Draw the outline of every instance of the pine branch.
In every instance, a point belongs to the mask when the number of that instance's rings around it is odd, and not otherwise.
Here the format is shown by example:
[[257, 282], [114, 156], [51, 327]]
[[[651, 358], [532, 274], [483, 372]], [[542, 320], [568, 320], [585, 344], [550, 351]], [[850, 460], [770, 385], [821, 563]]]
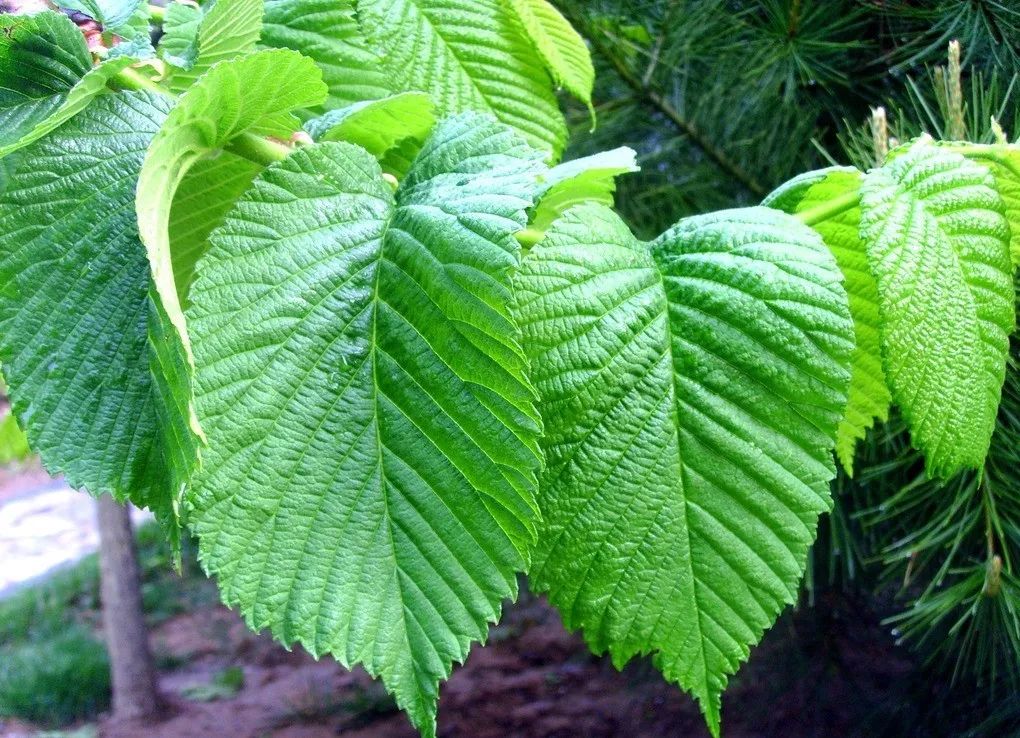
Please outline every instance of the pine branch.
[[692, 121], [683, 116], [667, 98], [647, 84], [630, 69], [597, 34], [588, 34], [594, 50], [610, 63], [618, 75], [634, 92], [637, 97], [660, 112], [684, 135], [699, 148], [721, 169], [743, 185], [750, 193], [759, 198], [764, 196], [768, 191], [756, 178], [737, 163], [723, 150], [716, 146], [708, 136]]

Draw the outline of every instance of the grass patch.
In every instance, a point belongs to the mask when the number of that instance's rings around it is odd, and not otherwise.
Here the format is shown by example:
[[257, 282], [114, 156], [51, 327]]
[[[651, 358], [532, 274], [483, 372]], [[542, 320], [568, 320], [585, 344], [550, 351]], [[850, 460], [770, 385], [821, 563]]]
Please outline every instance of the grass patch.
[[[101, 612], [98, 557], [93, 554], [0, 601], [0, 717], [17, 717], [43, 726], [58, 727], [95, 716], [110, 705], [110, 681], [108, 659], [100, 634]], [[173, 568], [169, 547], [155, 522], [139, 527], [137, 541], [142, 577], [143, 604], [148, 624], [153, 626], [174, 616], [219, 601], [214, 583], [205, 578], [196, 562], [194, 546], [190, 541], [184, 543], [182, 571], [179, 575]]]
[[78, 626], [61, 633], [0, 648], [0, 715], [18, 718], [45, 726], [58, 727], [94, 717], [110, 705], [110, 683], [109, 664], [105, 646], [86, 629]]
[[216, 673], [208, 683], [188, 686], [181, 691], [181, 695], [187, 699], [194, 701], [205, 702], [233, 697], [243, 688], [245, 680], [243, 670], [237, 666], [230, 666]]

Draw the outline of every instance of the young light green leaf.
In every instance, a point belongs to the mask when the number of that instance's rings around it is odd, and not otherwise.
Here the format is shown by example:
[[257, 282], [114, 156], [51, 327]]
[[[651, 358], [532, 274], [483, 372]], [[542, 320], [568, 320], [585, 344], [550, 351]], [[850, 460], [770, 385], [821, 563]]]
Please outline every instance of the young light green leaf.
[[185, 310], [189, 303], [188, 297], [197, 261], [207, 249], [209, 234], [222, 223], [227, 213], [261, 170], [262, 166], [229, 152], [222, 152], [214, 158], [198, 160], [182, 179], [174, 194], [168, 225], [168, 235], [171, 246], [174, 280], [181, 305]]
[[159, 41], [158, 50], [159, 55], [166, 63], [183, 70], [192, 69], [198, 57], [198, 36], [203, 16], [199, 7], [178, 2], [172, 2], [167, 6], [162, 26], [163, 34]]
[[547, 0], [509, 0], [509, 4], [516, 15], [556, 84], [561, 86], [578, 99], [587, 105], [594, 121], [595, 114], [591, 98], [595, 74], [589, 50], [584, 40], [556, 8]]
[[185, 262], [202, 251], [183, 245], [181, 254], [177, 254], [170, 239], [169, 220], [176, 191], [191, 168], [244, 132], [253, 131], [263, 135], [289, 136], [299, 125], [288, 111], [320, 103], [326, 92], [318, 69], [310, 59], [290, 50], [266, 50], [216, 65], [182, 95], [149, 147], [139, 179], [137, 205], [139, 229], [148, 252], [154, 283], [169, 319], [181, 337], [189, 357], [191, 351], [174, 272], [191, 272], [193, 265]]
[[639, 171], [634, 150], [626, 146], [562, 163], [552, 168], [544, 178], [538, 201], [530, 215], [530, 227], [543, 232], [561, 215], [574, 206], [588, 202], [612, 206], [616, 177], [623, 174]]
[[[855, 346], [851, 363], [851, 380], [846, 410], [837, 432], [836, 453], [848, 475], [853, 476], [853, 460], [857, 441], [863, 438], [876, 419], [885, 422], [892, 399], [885, 378], [882, 363], [878, 287], [870, 269], [864, 244], [860, 236], [860, 206], [856, 205], [812, 225], [828, 246], [845, 278], [845, 287], [848, 294], [850, 311], [854, 321]], [[854, 168], [834, 167], [808, 173], [792, 180], [769, 195], [762, 204], [793, 214], [801, 213], [826, 204], [847, 193], [859, 191], [863, 174]]]
[[994, 188], [995, 180], [986, 168], [959, 155], [921, 141], [865, 176], [862, 187], [861, 232], [878, 288], [884, 369], [893, 398], [907, 419], [913, 444], [925, 453], [927, 469], [932, 476], [948, 477], [963, 468], [981, 468], [989, 446], [1005, 373], [1009, 336], [1014, 326], [1014, 294], [1009, 249], [1009, 228], [1004, 215], [1004, 203]]
[[0, 199], [0, 234], [5, 245], [0, 260], [0, 353], [14, 409], [49, 472], [65, 474], [70, 485], [97, 494], [107, 492], [153, 510], [175, 541], [178, 529], [177, 498], [194, 464], [197, 442], [190, 429], [188, 414], [180, 412], [179, 398], [191, 396], [187, 378], [171, 371], [184, 355], [179, 342], [169, 341], [157, 307], [149, 300], [149, 267], [135, 224], [134, 199], [137, 178], [146, 148], [169, 109], [167, 100], [143, 92], [104, 95], [57, 130], [29, 147]]
[[187, 89], [216, 64], [238, 58], [253, 51], [260, 38], [264, 8], [262, 0], [217, 0], [204, 14], [199, 25], [197, 41], [197, 55], [191, 67], [176, 70], [169, 79], [172, 91], [179, 92]]
[[381, 98], [400, 90], [391, 84], [381, 57], [369, 48], [359, 30], [351, 0], [266, 0], [262, 43], [268, 46], [293, 49], [313, 58], [320, 67], [330, 92], [324, 106], [316, 106], [313, 113], [318, 114], [363, 101]]
[[995, 188], [1004, 201], [1005, 213], [1010, 229], [1010, 250], [1013, 267], [1020, 266], [1020, 145], [986, 145], [968, 144], [962, 146], [950, 144], [949, 148], [988, 168], [995, 180]]
[[697, 696], [712, 733], [719, 735], [720, 697], [727, 680], [784, 606], [795, 601], [819, 514], [829, 509], [835, 432], [846, 403], [853, 328], [838, 268], [819, 236], [789, 215], [759, 207], [685, 219], [650, 244], [637, 241], [617, 215], [604, 206], [584, 205], [570, 210], [527, 255], [517, 284], [518, 316], [540, 400], [547, 466], [540, 482], [541, 525], [531, 576], [532, 587], [547, 592], [569, 628], [580, 628], [595, 652], [609, 651], [618, 667], [636, 655], [650, 653], [665, 676]]
[[82, 33], [66, 16], [49, 11], [29, 16], [0, 14], [0, 120], [0, 157], [4, 157], [50, 132], [85, 108], [97, 94], [103, 91], [111, 78], [131, 63], [131, 59], [124, 57], [109, 60], [94, 68]]
[[538, 443], [541, 425], [511, 312], [511, 278], [521, 255], [513, 234], [523, 226], [541, 156], [507, 127], [475, 114], [441, 122], [394, 195], [374, 157], [350, 143], [324, 143], [305, 148], [263, 171], [217, 231], [195, 277], [189, 319], [195, 338], [197, 404], [210, 444], [190, 502], [203, 565], [217, 576], [226, 601], [239, 607], [252, 628], [268, 627], [283, 643], [299, 642], [316, 654], [331, 652], [345, 665], [360, 664], [383, 681], [425, 736], [434, 736], [438, 684], [498, 617], [503, 599], [517, 595], [516, 574], [528, 566], [538, 515], [534, 497], [541, 456]]
[[[307, 122], [303, 128], [317, 141], [345, 141], [359, 145], [373, 155], [382, 163], [384, 170], [399, 176], [406, 174], [406, 168], [395, 170], [389, 166], [387, 156], [405, 142], [414, 142], [415, 148], [420, 148], [436, 121], [429, 96], [421, 92], [405, 92], [379, 99], [365, 101], [334, 110]], [[406, 157], [400, 157], [406, 164]]]
[[423, 90], [431, 93], [439, 116], [467, 110], [489, 112], [524, 135], [529, 142], [548, 151], [552, 159], [558, 159], [566, 140], [566, 125], [550, 84], [549, 76], [505, 0], [356, 0], [357, 17], [364, 34], [381, 56], [390, 84], [401, 90]]
[[24, 433], [18, 425], [15, 414], [8, 409], [0, 419], [0, 464], [8, 464], [28, 458], [31, 454], [27, 439]]

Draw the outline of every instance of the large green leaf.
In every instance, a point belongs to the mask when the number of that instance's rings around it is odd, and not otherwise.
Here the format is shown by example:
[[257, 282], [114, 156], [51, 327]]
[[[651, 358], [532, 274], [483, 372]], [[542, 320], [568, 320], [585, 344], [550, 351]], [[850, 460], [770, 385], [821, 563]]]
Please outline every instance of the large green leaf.
[[315, 113], [340, 108], [362, 101], [381, 98], [401, 89], [391, 84], [380, 56], [368, 47], [358, 27], [351, 0], [266, 0], [262, 43], [268, 46], [291, 48], [313, 58], [320, 67], [329, 90], [325, 105], [315, 107]]
[[567, 137], [566, 124], [557, 104], [549, 75], [505, 0], [356, 0], [357, 17], [365, 34], [381, 56], [390, 84], [401, 90], [424, 90], [432, 95], [439, 115], [469, 110], [490, 112], [525, 135], [532, 144], [549, 151], [552, 158], [558, 158]]
[[590, 54], [584, 40], [558, 10], [547, 0], [509, 0], [509, 6], [519, 19], [554, 81], [587, 105], [594, 116], [591, 97], [595, 74]]
[[104, 90], [108, 81], [132, 61], [126, 57], [111, 59], [94, 68], [82, 33], [66, 16], [49, 11], [29, 16], [0, 14], [0, 158], [38, 139], [78, 113], [98, 94]]
[[[844, 276], [851, 314], [854, 321], [855, 345], [851, 366], [851, 380], [846, 411], [837, 433], [836, 452], [846, 472], [852, 476], [854, 454], [857, 441], [863, 438], [876, 419], [887, 421], [891, 398], [882, 366], [878, 288], [870, 269], [864, 244], [860, 236], [860, 209], [859, 205], [839, 211], [812, 225], [832, 252]], [[791, 213], [802, 213], [825, 205], [844, 195], [859, 192], [863, 175], [854, 168], [834, 167], [808, 173], [790, 181], [768, 196], [762, 204]]]
[[262, 28], [263, 0], [217, 0], [202, 17], [197, 32], [197, 47], [194, 61], [190, 66], [176, 70], [170, 78], [170, 88], [178, 92], [188, 88], [217, 64], [240, 57], [254, 50], [259, 40]]
[[346, 666], [358, 662], [382, 680], [425, 735], [434, 736], [438, 684], [498, 617], [503, 599], [516, 595], [516, 574], [528, 566], [538, 515], [534, 497], [540, 462], [540, 424], [516, 327], [510, 314], [511, 278], [521, 253], [512, 235], [523, 226], [541, 156], [505, 126], [475, 114], [441, 122], [395, 195], [372, 155], [349, 143], [317, 143], [266, 169], [212, 237], [212, 247], [199, 265], [188, 317], [195, 339], [197, 405], [210, 443], [191, 501], [202, 562], [218, 579], [226, 602], [238, 605], [252, 628], [268, 627], [283, 643], [299, 642], [316, 654], [331, 652]]
[[846, 400], [853, 329], [839, 270], [819, 236], [790, 216], [764, 208], [729, 211], [684, 220], [650, 244], [638, 241], [611, 209], [586, 204], [568, 212], [527, 255], [518, 281], [519, 315], [545, 426], [546, 471], [540, 480], [541, 528], [530, 578], [535, 589], [547, 592], [569, 628], [581, 628], [595, 652], [609, 651], [617, 665], [649, 652], [665, 676], [697, 696], [713, 734], [719, 731], [720, 696], [728, 679], [784, 605], [795, 600], [819, 514], [828, 509], [834, 437]]
[[178, 494], [194, 463], [196, 442], [179, 399], [191, 395], [186, 378], [174, 371], [183, 358], [183, 347], [166, 335], [167, 325], [149, 296], [149, 267], [135, 224], [134, 202], [135, 188], [144, 153], [169, 109], [167, 100], [141, 92], [104, 95], [56, 131], [29, 147], [0, 198], [0, 234], [5, 245], [0, 260], [0, 353], [13, 404], [32, 444], [50, 473], [64, 473], [71, 485], [98, 494], [106, 491], [152, 509], [176, 536]]
[[170, 238], [169, 225], [174, 194], [192, 167], [245, 132], [252, 131], [264, 135], [288, 136], [299, 124], [288, 111], [319, 103], [326, 93], [319, 71], [311, 60], [291, 50], [267, 50], [218, 64], [183, 94], [150, 145], [138, 180], [137, 211], [140, 233], [147, 248], [155, 286], [168, 316], [190, 354], [190, 347], [174, 273], [191, 273], [194, 264], [187, 261], [200, 255], [203, 247], [190, 241], [176, 252]]
[[561, 215], [574, 206], [588, 202], [613, 206], [616, 177], [624, 174], [639, 171], [634, 150], [626, 146], [611, 150], [562, 163], [550, 169], [544, 178], [539, 198], [530, 215], [530, 226], [539, 231], [544, 231]]
[[964, 467], [980, 468], [989, 447], [1005, 373], [1009, 336], [1014, 326], [1014, 296], [1005, 208], [988, 170], [958, 154], [921, 142], [866, 175], [862, 187], [861, 233], [878, 286], [884, 366], [888, 384], [909, 425], [913, 444], [925, 453], [927, 469], [934, 476], [949, 476]]

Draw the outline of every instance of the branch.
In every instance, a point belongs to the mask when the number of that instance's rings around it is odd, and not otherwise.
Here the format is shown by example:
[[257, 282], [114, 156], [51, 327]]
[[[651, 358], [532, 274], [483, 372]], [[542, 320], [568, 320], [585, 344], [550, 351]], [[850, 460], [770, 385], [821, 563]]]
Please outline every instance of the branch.
[[707, 135], [700, 130], [695, 123], [686, 118], [660, 93], [653, 89], [628, 68], [622, 60], [615, 56], [596, 34], [589, 34], [592, 45], [597, 52], [610, 62], [617, 74], [641, 98], [658, 110], [713, 161], [757, 197], [763, 197], [768, 191], [755, 177], [744, 169], [724, 151], [716, 146]]

